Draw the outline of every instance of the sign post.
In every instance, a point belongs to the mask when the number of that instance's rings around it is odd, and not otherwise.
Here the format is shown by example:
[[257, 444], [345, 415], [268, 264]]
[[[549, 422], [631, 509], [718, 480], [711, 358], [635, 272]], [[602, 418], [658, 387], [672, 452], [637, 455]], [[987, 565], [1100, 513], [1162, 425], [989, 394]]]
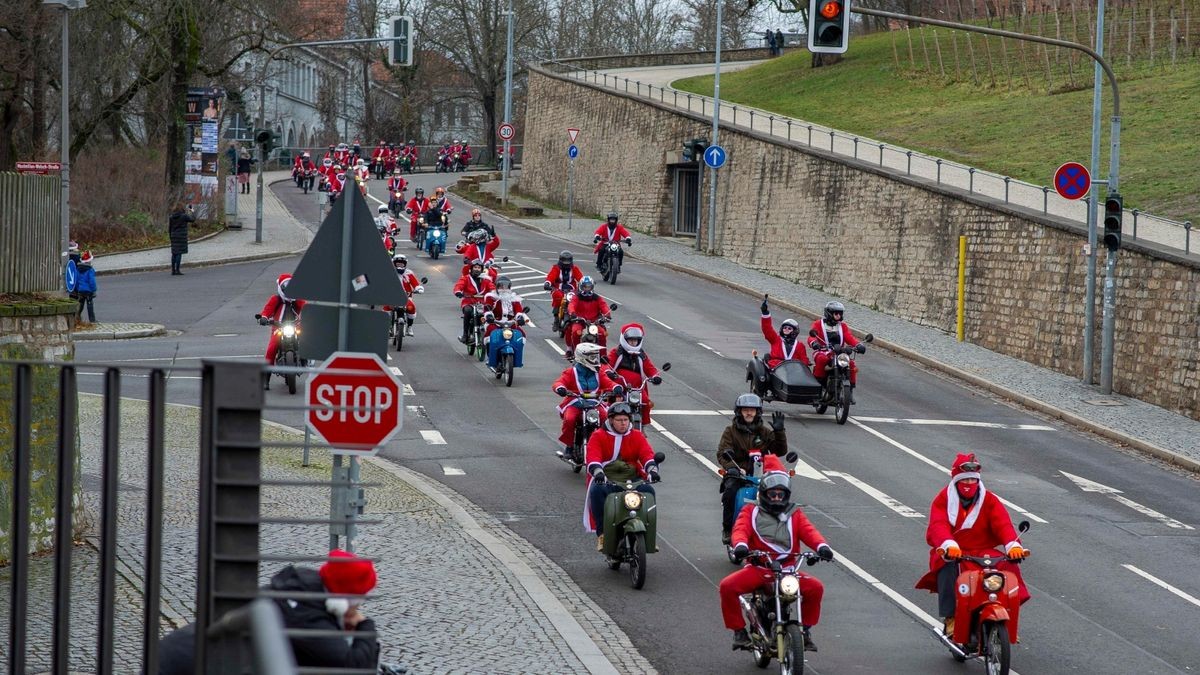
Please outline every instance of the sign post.
[[568, 148], [568, 228], [570, 231], [573, 227], [573, 184], [574, 160], [579, 156], [579, 149], [576, 143], [579, 131], [577, 128], [567, 128], [570, 144]]

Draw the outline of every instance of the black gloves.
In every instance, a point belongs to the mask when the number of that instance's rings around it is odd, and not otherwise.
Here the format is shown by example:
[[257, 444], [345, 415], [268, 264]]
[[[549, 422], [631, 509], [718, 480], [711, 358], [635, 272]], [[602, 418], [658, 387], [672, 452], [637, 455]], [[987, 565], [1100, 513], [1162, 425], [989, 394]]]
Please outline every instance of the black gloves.
[[625, 392], [625, 387], [621, 385], [616, 385], [612, 390], [615, 396], [622, 396]]
[[547, 291], [551, 290], [551, 284], [549, 281], [545, 281], [543, 285], [544, 290], [548, 290]]
[[463, 298], [464, 294], [460, 291], [455, 291], [454, 294], [456, 298]]
[[648, 471], [649, 478], [651, 483], [658, 483], [661, 481], [661, 477], [659, 471], [656, 467], [651, 467]]
[[597, 243], [601, 241], [601, 237], [600, 235], [596, 235], [595, 237], [594, 235], [594, 243]]
[[257, 318], [260, 325], [266, 326], [270, 324], [270, 320], [269, 318], [264, 316], [261, 316]]
[[625, 242], [628, 247], [632, 247], [632, 243], [633, 243], [631, 238], [627, 238], [626, 237]]
[[660, 385], [662, 381], [662, 377], [658, 375], [654, 375], [650, 380], [652, 384], [656, 385]]
[[733, 550], [733, 559], [737, 562], [741, 562], [750, 555], [750, 549], [743, 544], [738, 544]]
[[566, 396], [569, 390], [564, 386], [557, 386], [554, 391], [560, 396]]
[[859, 344], [855, 346], [855, 351], [859, 354], [863, 354], [866, 352], [866, 348], [865, 344]]
[[770, 425], [774, 432], [780, 432], [784, 431], [785, 425], [785, 419], [784, 414], [780, 411], [772, 412]]
[[764, 299], [761, 304], [760, 307], [761, 314], [765, 316], [770, 314], [768, 303], [764, 295]]
[[597, 467], [592, 474], [593, 480], [596, 484], [601, 485], [609, 482], [605, 473], [601, 468]]
[[829, 562], [833, 561], [834, 557], [834, 553], [828, 545], [823, 543], [817, 547], [817, 554], [820, 559]]
[[523, 326], [527, 323], [524, 317], [518, 317], [517, 320], [517, 325], [519, 326]]

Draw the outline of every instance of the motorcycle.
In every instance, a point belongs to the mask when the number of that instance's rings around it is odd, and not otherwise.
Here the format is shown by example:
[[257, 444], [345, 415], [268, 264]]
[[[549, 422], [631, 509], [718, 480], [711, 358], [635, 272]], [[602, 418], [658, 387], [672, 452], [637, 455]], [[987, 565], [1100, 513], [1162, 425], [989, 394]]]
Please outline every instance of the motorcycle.
[[[610, 378], [626, 387], [626, 392], [622, 400], [629, 404], [632, 410], [631, 420], [633, 428], [639, 431], [643, 429], [642, 416], [642, 410], [643, 404], [649, 405], [649, 401], [644, 401], [644, 394], [651, 378], [643, 378], [641, 385], [635, 388], [630, 387], [617, 371], [613, 370], [608, 373]], [[671, 370], [671, 362], [665, 362], [660, 369], [665, 372]]]
[[485, 334], [486, 328], [483, 321], [483, 317], [487, 310], [483, 302], [485, 294], [475, 294], [470, 297], [476, 302], [470, 306], [471, 314], [470, 320], [472, 328], [466, 335], [466, 347], [468, 356], [477, 356], [481, 362], [486, 356]]
[[[959, 662], [981, 658], [989, 675], [1007, 675], [1010, 671], [1011, 645], [1017, 643], [1020, 606], [1017, 592], [1019, 581], [1016, 573], [999, 570], [996, 566], [1008, 558], [998, 551], [992, 551], [980, 556], [961, 555], [957, 584], [954, 635], [947, 637], [939, 627], [933, 629], [941, 642], [948, 647], [953, 658]], [[1029, 521], [1022, 521], [1017, 528], [1022, 534], [1030, 529]]]
[[600, 409], [602, 402], [597, 395], [570, 393], [566, 396], [576, 399], [569, 405], [580, 408], [584, 414], [579, 416], [574, 432], [574, 442], [569, 454], [564, 450], [558, 450], [556, 453], [560, 459], [571, 465], [573, 472], [578, 473], [582, 470], [586, 456], [586, 443], [591, 434], [600, 427]]
[[465, 170], [466, 166], [462, 159], [461, 153], [457, 152], [452, 154], [450, 165], [450, 172], [461, 172]]
[[[767, 552], [753, 551], [748, 559], [756, 559], [761, 566], [770, 570], [773, 577], [771, 584], [739, 597], [740, 608], [752, 643], [748, 649], [752, 654], [757, 667], [765, 669], [773, 658], [778, 659], [781, 675], [802, 675], [804, 669], [803, 644], [803, 631], [799, 619], [800, 584], [796, 569], [789, 566], [785, 567]], [[820, 561], [814, 552], [806, 551], [800, 554], [798, 562], [802, 561], [810, 567]]]
[[619, 241], [608, 241], [601, 244], [598, 268], [601, 274], [602, 278], [610, 283], [610, 285], [615, 285], [623, 260], [623, 253]]
[[392, 191], [388, 206], [393, 216], [398, 217], [400, 213], [404, 208], [405, 203], [403, 191]]
[[[560, 337], [565, 337], [565, 333], [567, 324], [566, 320], [566, 312], [568, 304], [573, 296], [575, 289], [573, 283], [568, 282], [560, 284], [560, 290], [563, 294], [563, 298], [553, 318], [552, 332], [557, 332]], [[546, 290], [550, 290], [547, 285]]]
[[[601, 316], [595, 321], [590, 321], [577, 317], [567, 319], [563, 327], [564, 338], [572, 323], [580, 323], [583, 327], [579, 339], [579, 343], [588, 342], [598, 344], [602, 347], [607, 347], [607, 331], [605, 326], [612, 318]], [[619, 309], [619, 303], [609, 303], [610, 312]]]
[[[605, 555], [609, 570], [617, 571], [622, 564], [628, 564], [631, 584], [637, 591], [644, 587], [647, 573], [647, 553], [654, 553], [658, 551], [656, 543], [656, 518], [657, 512], [655, 495], [638, 491], [637, 487], [646, 483], [640, 480], [627, 480], [623, 491], [611, 493], [606, 497], [602, 521], [602, 531], [604, 535], [604, 545], [601, 552]], [[655, 462], [660, 465], [666, 458], [661, 451], [654, 454]]]
[[506, 386], [511, 387], [515, 368], [523, 366], [523, 352], [525, 341], [525, 337], [520, 329], [517, 321], [510, 319], [498, 319], [493, 322], [497, 326], [490, 334], [487, 348], [489, 353], [495, 352], [497, 366], [494, 371], [496, 380], [504, 378]]
[[[407, 313], [407, 302], [403, 305], [399, 305], [392, 308], [391, 315], [391, 324], [389, 333], [392, 339], [394, 348], [398, 351], [402, 351], [402, 346], [405, 335], [405, 330], [409, 323], [410, 319]], [[428, 282], [427, 277], [421, 277], [419, 282], [423, 285]], [[405, 299], [411, 299], [413, 293], [408, 292]]]
[[[290, 368], [296, 368], [305, 366], [305, 361], [298, 357], [298, 345], [300, 329], [298, 320], [289, 319], [281, 322], [255, 313], [255, 317], [260, 324], [273, 326], [273, 333], [280, 338], [275, 357], [274, 365]], [[293, 372], [278, 373], [282, 376], [290, 394], [294, 395], [297, 390], [297, 373]], [[269, 375], [266, 387], [269, 389]]]
[[438, 153], [434, 171], [438, 173], [448, 172], [450, 168], [449, 156], [447, 153], [439, 151]]
[[304, 170], [300, 179], [300, 183], [304, 194], [308, 194], [314, 188], [317, 172], [315, 168], [309, 168]]
[[[823, 414], [830, 404], [834, 406], [835, 421], [839, 424], [844, 424], [847, 420], [851, 403], [850, 369], [857, 353], [862, 353], [843, 345], [832, 348], [823, 341], [815, 330], [809, 330], [809, 336], [819, 341], [820, 345], [819, 349], [834, 352], [826, 367], [826, 381], [821, 398], [815, 406], [817, 414]], [[873, 334], [867, 333], [861, 342], [869, 343], [873, 342]]]
[[[424, 225], [424, 235], [423, 240], [424, 246], [418, 246], [418, 248], [422, 248], [427, 251], [433, 260], [437, 260], [440, 255], [445, 252], [447, 240], [447, 228], [446, 226], [447, 216], [442, 213], [440, 222], [435, 222], [431, 225]], [[423, 227], [419, 221], [418, 230], [418, 237], [422, 236], [421, 231]]]
[[401, 156], [398, 162], [398, 167], [405, 173], [411, 173], [415, 171], [415, 161], [411, 155], [406, 154]]
[[[745, 473], [737, 466], [728, 469], [722, 468], [718, 472], [722, 478], [729, 477], [741, 479], [742, 484], [738, 488], [734, 498], [734, 515], [739, 514], [744, 506], [757, 500], [757, 490], [762, 474], [762, 467], [763, 457], [761, 448], [754, 448], [748, 452], [753, 463], [749, 474]], [[726, 542], [725, 546], [727, 557], [731, 564], [739, 565], [740, 561], [735, 558], [732, 544]], [[788, 463], [794, 463], [798, 458], [798, 454], [794, 452], [788, 452], [785, 458]], [[732, 463], [734, 459], [732, 452], [727, 451], [722, 455], [725, 461]]]

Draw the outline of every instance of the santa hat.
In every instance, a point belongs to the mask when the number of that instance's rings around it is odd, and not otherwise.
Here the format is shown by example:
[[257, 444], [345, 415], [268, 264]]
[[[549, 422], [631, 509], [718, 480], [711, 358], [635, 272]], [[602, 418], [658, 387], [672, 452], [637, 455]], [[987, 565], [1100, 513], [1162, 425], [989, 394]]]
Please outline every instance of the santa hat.
[[[960, 480], [971, 478], [979, 479], [981, 466], [974, 453], [958, 453], [952, 465], [951, 470], [952, 483], [956, 483]], [[976, 466], [973, 470], [969, 470], [963, 466], [968, 464], [975, 464]]]
[[83, 251], [80, 258], [80, 264], [92, 264], [94, 258], [93, 254], [89, 251]]
[[68, 246], [67, 253], [77, 253], [81, 250], [79, 244], [75, 241], [69, 241]]
[[[951, 467], [951, 480], [946, 489], [947, 505], [947, 513], [951, 526], [958, 526], [957, 522], [960, 508], [960, 498], [956, 485], [960, 481], [971, 479], [979, 480], [979, 490], [971, 508], [961, 526], [965, 530], [974, 525], [979, 515], [986, 491], [981, 478], [978, 461], [973, 453], [958, 453]], [[968, 470], [964, 465], [975, 464], [974, 470]]]
[[767, 454], [763, 456], [763, 477], [773, 473], [779, 473], [789, 477], [789, 473], [778, 456], [771, 454]]
[[634, 354], [641, 353], [642, 342], [635, 346], [630, 345], [626, 340], [626, 332], [632, 329], [636, 329], [635, 337], [639, 337], [644, 341], [645, 331], [643, 325], [636, 323], [630, 323], [621, 327], [619, 342], [621, 346], [626, 352]]
[[357, 595], [365, 595], [375, 588], [377, 581], [377, 575], [373, 562], [359, 558], [352, 553], [339, 549], [329, 551], [328, 557], [339, 559], [326, 562], [319, 569], [319, 575], [327, 591], [331, 593]]
[[292, 278], [291, 274], [283, 273], [277, 279], [277, 292], [279, 296], [285, 300], [292, 300], [285, 294], [284, 290], [288, 283]]

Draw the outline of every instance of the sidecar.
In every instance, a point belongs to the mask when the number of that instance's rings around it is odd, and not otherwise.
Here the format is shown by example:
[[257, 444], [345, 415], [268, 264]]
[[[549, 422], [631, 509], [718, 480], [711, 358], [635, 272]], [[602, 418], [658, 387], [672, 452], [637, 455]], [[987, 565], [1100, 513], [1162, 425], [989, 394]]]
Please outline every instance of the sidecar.
[[754, 392], [766, 402], [775, 401], [797, 404], [810, 404], [817, 408], [821, 405], [824, 389], [812, 373], [808, 366], [797, 360], [789, 360], [781, 363], [774, 369], [770, 369], [762, 358], [755, 355], [747, 365], [746, 380], [751, 383]]

